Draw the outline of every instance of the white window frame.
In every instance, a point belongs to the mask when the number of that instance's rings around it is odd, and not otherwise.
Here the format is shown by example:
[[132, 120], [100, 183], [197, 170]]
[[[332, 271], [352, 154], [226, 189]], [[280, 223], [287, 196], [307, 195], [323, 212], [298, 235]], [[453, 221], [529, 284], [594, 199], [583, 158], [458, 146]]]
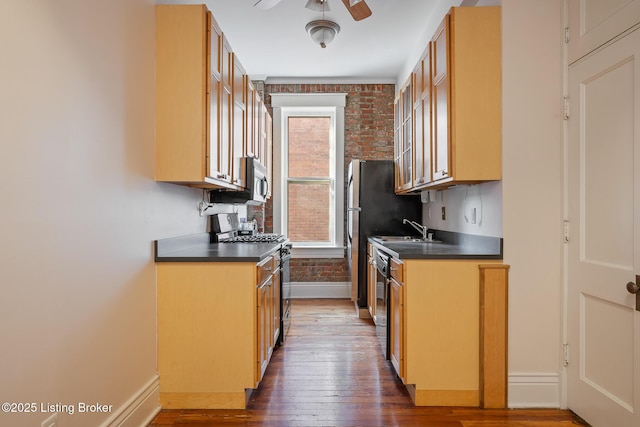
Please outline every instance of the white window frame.
[[330, 221], [331, 242], [297, 242], [293, 244], [292, 256], [296, 258], [344, 258], [345, 254], [344, 239], [344, 110], [346, 103], [346, 93], [332, 93], [330, 94], [270, 94], [273, 111], [273, 218], [274, 233], [283, 233], [287, 228], [287, 211], [286, 188], [287, 182], [285, 174], [288, 165], [287, 152], [287, 121], [289, 117], [316, 116], [331, 117], [333, 146], [331, 152], [331, 169], [333, 181], [333, 186], [331, 193], [332, 217]]

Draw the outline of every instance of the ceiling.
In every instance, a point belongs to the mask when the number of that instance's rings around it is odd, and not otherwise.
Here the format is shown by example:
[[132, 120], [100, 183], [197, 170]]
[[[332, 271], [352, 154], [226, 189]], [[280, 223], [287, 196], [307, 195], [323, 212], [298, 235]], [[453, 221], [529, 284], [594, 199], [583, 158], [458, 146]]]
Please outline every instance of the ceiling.
[[306, 0], [283, 0], [270, 10], [260, 10], [253, 7], [256, 0], [156, 0], [156, 4], [206, 4], [213, 13], [216, 20], [251, 78], [273, 82], [336, 81], [370, 83], [396, 83], [414, 49], [426, 46], [422, 36], [425, 31], [432, 15], [438, 10], [438, 3], [453, 3], [440, 0], [365, 0], [372, 11], [372, 16], [361, 21], [355, 22], [340, 0], [328, 0], [330, 11], [325, 12], [325, 18], [335, 22], [342, 28], [335, 39], [324, 49], [313, 43], [305, 30], [305, 25], [312, 20], [322, 19], [322, 14], [305, 8]]

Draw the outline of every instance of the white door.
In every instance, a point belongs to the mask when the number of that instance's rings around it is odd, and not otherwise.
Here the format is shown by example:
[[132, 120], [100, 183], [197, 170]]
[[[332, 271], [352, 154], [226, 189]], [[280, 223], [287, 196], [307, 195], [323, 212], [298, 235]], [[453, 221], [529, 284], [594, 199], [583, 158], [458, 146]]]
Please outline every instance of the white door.
[[587, 53], [592, 51], [637, 24], [640, 13], [640, 0], [569, 0], [569, 44], [568, 48], [569, 62], [573, 62]]
[[626, 290], [627, 282], [636, 282], [636, 275], [640, 273], [640, 29], [569, 66], [570, 117], [568, 124], [568, 218], [570, 226], [568, 249], [568, 323], [569, 364], [568, 369], [568, 406], [595, 427], [640, 427], [640, 311], [636, 311], [636, 297]]

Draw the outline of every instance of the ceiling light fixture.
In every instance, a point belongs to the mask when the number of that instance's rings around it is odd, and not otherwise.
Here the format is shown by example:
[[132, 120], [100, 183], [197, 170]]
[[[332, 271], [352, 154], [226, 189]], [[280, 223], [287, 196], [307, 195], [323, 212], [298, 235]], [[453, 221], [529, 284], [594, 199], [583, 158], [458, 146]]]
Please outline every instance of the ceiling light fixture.
[[335, 22], [324, 19], [324, 11], [329, 9], [327, 0], [309, 0], [306, 7], [313, 9], [312, 5], [320, 6], [322, 11], [322, 19], [309, 22], [305, 27], [305, 28], [312, 40], [323, 48], [332, 41], [340, 30], [340, 26]]
[[340, 27], [337, 23], [323, 19], [314, 21], [308, 23], [305, 28], [308, 33], [313, 41], [318, 44], [323, 48], [328, 44], [334, 39], [336, 34], [340, 31]]

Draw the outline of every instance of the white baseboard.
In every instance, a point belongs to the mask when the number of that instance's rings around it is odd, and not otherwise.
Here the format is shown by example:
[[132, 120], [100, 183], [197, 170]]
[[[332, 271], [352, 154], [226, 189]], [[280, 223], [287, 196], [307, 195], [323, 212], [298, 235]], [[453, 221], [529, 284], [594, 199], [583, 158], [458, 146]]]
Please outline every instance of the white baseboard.
[[508, 408], [561, 408], [561, 392], [560, 375], [555, 371], [550, 373], [510, 373], [508, 379]]
[[293, 299], [314, 298], [342, 298], [351, 299], [351, 282], [292, 282], [291, 287], [291, 295]]
[[120, 407], [115, 409], [113, 413], [100, 427], [140, 427], [147, 426], [160, 411], [161, 409], [159, 402], [159, 377], [157, 373], [145, 385]]

